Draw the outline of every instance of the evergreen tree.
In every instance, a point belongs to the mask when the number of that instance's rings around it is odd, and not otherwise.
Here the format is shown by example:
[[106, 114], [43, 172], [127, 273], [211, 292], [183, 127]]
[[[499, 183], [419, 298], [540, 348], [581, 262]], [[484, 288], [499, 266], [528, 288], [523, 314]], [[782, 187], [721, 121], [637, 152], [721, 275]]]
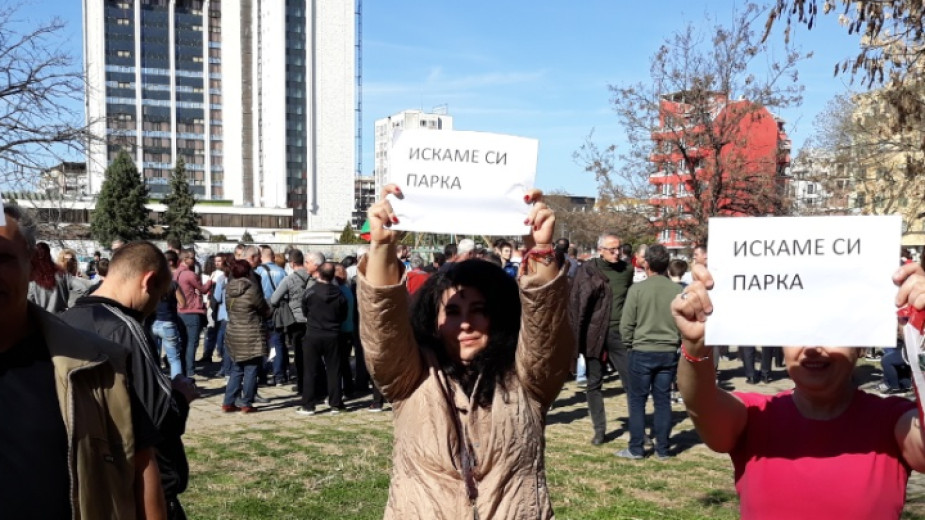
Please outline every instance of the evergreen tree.
[[164, 216], [164, 222], [167, 227], [167, 239], [176, 239], [185, 244], [190, 243], [201, 237], [201, 231], [198, 221], [198, 215], [192, 211], [196, 201], [190, 190], [188, 182], [183, 159], [179, 157], [170, 180], [170, 193], [162, 200], [167, 207]]
[[253, 238], [249, 232], [248, 230], [245, 230], [240, 240], [244, 243], [251, 243], [253, 242]]
[[137, 169], [128, 153], [122, 149], [105, 172], [105, 178], [95, 208], [91, 214], [91, 233], [94, 239], [107, 247], [117, 238], [128, 241], [147, 238], [149, 228], [152, 224], [145, 204], [148, 198], [148, 191], [139, 174]]
[[360, 242], [359, 238], [354, 231], [351, 224], [348, 222], [345, 226], [338, 240], [338, 244], [355, 244]]

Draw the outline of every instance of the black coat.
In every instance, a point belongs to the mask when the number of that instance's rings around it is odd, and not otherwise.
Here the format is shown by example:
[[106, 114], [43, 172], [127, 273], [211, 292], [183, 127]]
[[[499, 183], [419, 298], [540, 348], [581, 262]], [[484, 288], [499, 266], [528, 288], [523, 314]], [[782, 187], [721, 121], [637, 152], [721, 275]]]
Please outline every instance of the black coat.
[[77, 300], [74, 307], [60, 316], [68, 324], [76, 328], [94, 333], [103, 338], [123, 346], [128, 352], [129, 381], [147, 413], [160, 434], [160, 440], [155, 445], [155, 451], [165, 495], [169, 498], [175, 497], [186, 489], [188, 482], [189, 468], [181, 437], [184, 432], [189, 412], [189, 404], [182, 394], [173, 390], [169, 380], [160, 370], [155, 347], [153, 340], [142, 324], [142, 316], [137, 312], [127, 308], [108, 298], [88, 296]]
[[601, 357], [605, 347], [609, 324], [613, 297], [607, 276], [598, 269], [594, 261], [588, 261], [583, 263], [578, 269], [572, 281], [570, 299], [570, 317], [579, 353], [583, 354], [587, 358], [597, 359]]
[[348, 307], [347, 300], [339, 286], [332, 283], [316, 283], [304, 292], [302, 300], [303, 312], [306, 319], [307, 330], [311, 332], [320, 333], [336, 334], [340, 332], [341, 326], [347, 317]]

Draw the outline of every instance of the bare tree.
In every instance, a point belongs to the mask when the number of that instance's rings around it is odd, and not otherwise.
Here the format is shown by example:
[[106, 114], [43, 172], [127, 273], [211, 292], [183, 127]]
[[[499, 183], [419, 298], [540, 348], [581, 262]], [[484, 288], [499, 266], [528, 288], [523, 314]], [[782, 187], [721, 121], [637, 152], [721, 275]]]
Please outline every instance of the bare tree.
[[[883, 107], [889, 117], [873, 123], [878, 127], [864, 130], [868, 136], [878, 135], [889, 148], [900, 147], [905, 149], [907, 144], [912, 144], [916, 153], [905, 153], [905, 176], [922, 179], [925, 174], [925, 140], [921, 136], [921, 130], [925, 125], [925, 0], [777, 0], [767, 20], [764, 39], [768, 38], [773, 27], [781, 21], [784, 25], [784, 39], [788, 41], [794, 25], [805, 25], [809, 30], [815, 25], [820, 14], [837, 15], [840, 23], [848, 33], [858, 35], [860, 40], [857, 53], [833, 65], [835, 74], [848, 74], [858, 79], [868, 88], [879, 86], [876, 105]], [[904, 142], [911, 136], [912, 143]]]
[[894, 123], [899, 111], [890, 101], [888, 87], [857, 94], [842, 94], [832, 99], [816, 120], [812, 144], [827, 155], [836, 175], [822, 181], [822, 185], [835, 196], [850, 198], [854, 207], [863, 214], [898, 214], [902, 216], [904, 230], [912, 230], [925, 213], [925, 185], [922, 174], [922, 143], [925, 138], [925, 131], [918, 129], [897, 131]]
[[544, 195], [544, 200], [549, 207], [555, 211], [560, 236], [569, 239], [572, 245], [587, 250], [596, 249], [596, 242], [601, 233], [614, 232], [619, 234], [624, 243], [636, 244], [644, 242], [651, 243], [653, 239], [652, 227], [648, 218], [643, 212], [629, 207], [615, 208], [606, 200], [596, 200], [593, 205], [575, 204], [574, 197], [563, 192], [554, 191]]
[[36, 26], [19, 19], [19, 5], [0, 7], [0, 179], [9, 185], [21, 187], [33, 187], [39, 171], [61, 160], [64, 155], [82, 151], [89, 136], [81, 108], [84, 84], [80, 70], [61, 35], [65, 26], [64, 22], [56, 18]]
[[[800, 103], [802, 89], [797, 80], [795, 65], [807, 56], [788, 46], [775, 57], [752, 29], [764, 13], [751, 3], [738, 13], [730, 26], [715, 25], [706, 36], [691, 25], [667, 38], [650, 62], [650, 80], [644, 83], [610, 86], [613, 107], [627, 136], [627, 147], [619, 151], [614, 145], [602, 149], [590, 139], [575, 155], [596, 177], [602, 197], [609, 198], [616, 205], [653, 213], [655, 227], [680, 231], [687, 242], [699, 242], [705, 238], [707, 220], [712, 216], [727, 215], [781, 213], [785, 211], [782, 183], [788, 143], [772, 110]], [[653, 174], [671, 182], [671, 187], [656, 193], [649, 179]], [[640, 199], [651, 200], [652, 208], [626, 202]]]

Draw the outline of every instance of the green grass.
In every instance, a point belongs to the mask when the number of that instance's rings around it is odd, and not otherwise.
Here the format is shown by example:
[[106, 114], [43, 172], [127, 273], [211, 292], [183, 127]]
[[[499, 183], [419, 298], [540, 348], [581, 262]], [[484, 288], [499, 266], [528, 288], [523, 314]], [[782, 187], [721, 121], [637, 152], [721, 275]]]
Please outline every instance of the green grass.
[[[195, 403], [185, 439], [191, 468], [191, 483], [182, 499], [191, 520], [216, 520], [229, 519], [381, 520], [388, 495], [392, 441], [391, 413], [373, 414], [358, 411], [333, 417], [323, 414], [309, 418], [295, 416], [289, 407], [248, 416], [219, 414], [217, 398]], [[688, 418], [675, 425], [672, 432], [682, 453], [670, 460], [630, 461], [614, 457], [612, 453], [627, 446], [625, 440], [613, 440], [600, 447], [588, 444], [591, 433], [583, 399], [569, 389], [550, 416], [546, 453], [547, 481], [558, 520], [646, 519], [697, 520], [738, 518], [738, 502], [734, 488], [732, 465], [727, 456], [712, 453], [697, 441]], [[903, 517], [907, 520], [925, 520], [925, 477], [914, 476]], [[625, 399], [612, 397], [606, 398], [611, 427], [617, 427], [614, 417], [625, 417]], [[684, 417], [677, 408], [677, 419]]]
[[[381, 519], [388, 494], [391, 448], [391, 424], [388, 416], [364, 424], [358, 411], [353, 424], [345, 425], [337, 418], [315, 417], [312, 422], [299, 421], [243, 425], [186, 434], [186, 440], [193, 478], [183, 500], [191, 519]], [[569, 424], [550, 427], [547, 451], [548, 483], [558, 519], [652, 518], [729, 519], [736, 517], [736, 501], [727, 460], [710, 454], [689, 452], [668, 462], [649, 460], [637, 462], [620, 460], [610, 454], [620, 441], [598, 448], [585, 444], [585, 425]]]

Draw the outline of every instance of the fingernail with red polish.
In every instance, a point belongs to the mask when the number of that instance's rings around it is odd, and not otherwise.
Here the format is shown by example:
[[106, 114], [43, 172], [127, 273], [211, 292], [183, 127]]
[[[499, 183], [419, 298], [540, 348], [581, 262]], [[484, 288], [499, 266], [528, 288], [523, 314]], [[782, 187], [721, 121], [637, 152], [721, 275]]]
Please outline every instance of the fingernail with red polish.
[[398, 222], [399, 224], [399, 219], [395, 216], [392, 217], [392, 222], [397, 224]]
[[524, 222], [525, 225], [529, 225], [530, 223], [529, 217], [528, 219], [525, 219]]
[[526, 202], [530, 202], [530, 195], [525, 195], [524, 197], [524, 201]]
[[400, 193], [401, 193], [401, 189], [399, 187], [395, 187], [395, 192]]

